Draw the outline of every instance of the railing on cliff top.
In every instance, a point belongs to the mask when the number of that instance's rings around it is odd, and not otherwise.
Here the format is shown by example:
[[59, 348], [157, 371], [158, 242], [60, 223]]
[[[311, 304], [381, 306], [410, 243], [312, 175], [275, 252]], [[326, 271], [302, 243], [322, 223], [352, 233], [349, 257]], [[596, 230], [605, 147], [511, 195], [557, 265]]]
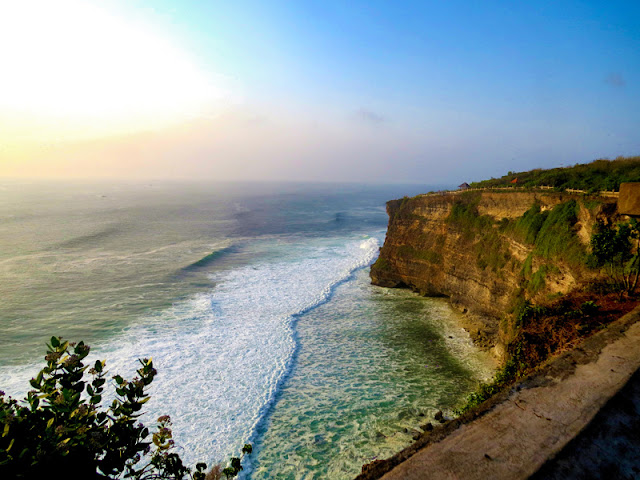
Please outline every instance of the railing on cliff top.
[[[517, 186], [501, 186], [497, 187], [471, 188], [456, 190], [448, 190], [428, 193], [419, 195], [420, 196], [449, 195], [455, 195], [467, 192], [476, 191], [505, 190], [509, 191], [518, 190], [552, 190], [555, 188], [551, 186], [535, 186], [531, 187]], [[564, 192], [576, 194], [587, 194], [607, 197], [618, 198], [619, 196], [619, 192], [613, 191], [601, 191], [593, 193], [590, 193], [585, 190], [571, 189], [565, 189]]]

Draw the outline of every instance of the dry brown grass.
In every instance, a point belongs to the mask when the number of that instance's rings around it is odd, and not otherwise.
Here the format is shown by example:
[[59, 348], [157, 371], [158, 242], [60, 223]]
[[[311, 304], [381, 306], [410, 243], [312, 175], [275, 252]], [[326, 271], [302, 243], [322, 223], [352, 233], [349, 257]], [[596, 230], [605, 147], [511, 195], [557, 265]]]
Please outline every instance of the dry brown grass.
[[[583, 339], [632, 310], [638, 303], [638, 298], [625, 298], [621, 300], [618, 294], [612, 293], [604, 295], [597, 295], [585, 292], [572, 292], [561, 299], [548, 305], [540, 315], [527, 321], [521, 330], [519, 336], [522, 357], [530, 368], [541, 364], [548, 358], [573, 348]], [[581, 313], [582, 307], [587, 301], [594, 301], [598, 306], [598, 310], [585, 315]]]
[[221, 464], [217, 464], [212, 467], [210, 471], [206, 474], [205, 480], [221, 480], [223, 476], [223, 472], [222, 474], [223, 469]]

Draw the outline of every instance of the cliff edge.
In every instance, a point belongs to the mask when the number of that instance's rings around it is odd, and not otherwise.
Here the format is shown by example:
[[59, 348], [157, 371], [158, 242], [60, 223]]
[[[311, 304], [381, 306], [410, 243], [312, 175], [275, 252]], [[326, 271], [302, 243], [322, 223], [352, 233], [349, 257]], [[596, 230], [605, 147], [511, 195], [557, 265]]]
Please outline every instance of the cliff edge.
[[[415, 443], [389, 459], [365, 465], [359, 479], [390, 478], [488, 478], [505, 479], [545, 478], [549, 475], [565, 475], [570, 464], [575, 478], [582, 478], [575, 468], [583, 451], [603, 443], [599, 430], [588, 435], [588, 424], [619, 422], [621, 402], [629, 403], [623, 392], [637, 388], [629, 379], [640, 379], [640, 310], [634, 297], [624, 296], [619, 284], [596, 261], [597, 237], [627, 230], [615, 225], [630, 219], [618, 211], [615, 199], [604, 196], [533, 190], [515, 192], [482, 191], [424, 195], [387, 202], [389, 224], [386, 240], [371, 271], [372, 283], [387, 287], [410, 288], [425, 296], [448, 296], [453, 306], [464, 312], [465, 326], [479, 346], [492, 350], [504, 363], [492, 383], [481, 386], [458, 417], [439, 425], [425, 424]], [[611, 468], [605, 455], [596, 455], [583, 464], [586, 472], [597, 459], [603, 472]], [[618, 449], [635, 451], [639, 444], [635, 432], [629, 442]], [[640, 471], [640, 460], [633, 457], [628, 467]], [[610, 417], [593, 420], [595, 416], [606, 417], [605, 403], [614, 410]], [[575, 439], [583, 437], [584, 447]], [[574, 451], [566, 447], [570, 441]]]
[[585, 267], [588, 243], [597, 222], [612, 223], [619, 219], [615, 199], [555, 192], [476, 192], [422, 195], [417, 197], [388, 201], [387, 208], [389, 223], [386, 238], [378, 259], [371, 269], [371, 279], [374, 284], [387, 287], [407, 287], [427, 296], [447, 296], [454, 307], [467, 314], [465, 327], [478, 345], [491, 350], [501, 360], [518, 327], [513, 321], [524, 301], [540, 304], [548, 303], [593, 282], [598, 273]]

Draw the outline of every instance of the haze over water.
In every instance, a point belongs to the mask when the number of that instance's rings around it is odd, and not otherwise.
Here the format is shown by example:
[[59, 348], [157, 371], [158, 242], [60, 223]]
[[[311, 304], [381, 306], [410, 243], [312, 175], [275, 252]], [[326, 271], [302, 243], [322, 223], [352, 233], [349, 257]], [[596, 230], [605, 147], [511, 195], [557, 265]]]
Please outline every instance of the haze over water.
[[137, 358], [152, 356], [159, 372], [144, 422], [151, 422], [162, 413], [172, 415], [179, 452], [188, 462], [223, 460], [238, 453], [243, 443], [252, 442], [256, 447], [245, 472], [251, 478], [351, 478], [373, 457], [387, 456], [410, 442], [413, 429], [440, 408], [452, 408], [490, 372], [490, 362], [473, 348], [445, 301], [420, 298], [409, 292], [371, 287], [367, 271], [384, 239], [387, 220], [384, 201], [425, 191], [430, 187], [299, 184], [55, 183], [5, 182], [0, 185], [0, 317], [0, 388], [19, 397], [28, 389], [27, 379], [41, 367], [45, 341], [54, 334], [93, 345], [92, 358], [106, 359], [110, 372], [131, 375]]

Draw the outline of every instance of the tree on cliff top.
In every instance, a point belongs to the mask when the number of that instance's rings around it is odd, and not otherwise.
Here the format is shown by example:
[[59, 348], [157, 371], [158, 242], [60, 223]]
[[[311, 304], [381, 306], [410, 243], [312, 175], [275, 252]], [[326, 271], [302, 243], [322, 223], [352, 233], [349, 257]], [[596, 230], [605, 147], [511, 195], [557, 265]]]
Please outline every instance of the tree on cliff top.
[[[128, 381], [118, 375], [113, 377], [116, 397], [107, 410], [100, 407], [106, 379], [105, 361], [96, 361], [91, 369], [82, 363], [91, 349], [82, 342], [75, 345], [52, 336], [45, 359], [47, 364], [30, 383], [33, 388], [21, 403], [0, 392], [0, 478], [44, 479], [59, 478], [105, 479], [126, 478], [139, 479], [205, 480], [206, 463], [198, 463], [194, 471], [184, 465], [178, 454], [172, 451], [174, 444], [168, 415], [159, 417], [156, 429], [148, 442], [149, 429], [138, 421], [143, 406], [150, 398], [145, 391], [157, 374], [151, 359], [142, 359], [135, 379]], [[239, 458], [235, 458], [223, 473], [228, 477], [237, 475], [241, 467]], [[87, 369], [92, 378], [89, 382], [82, 380]], [[251, 453], [251, 445], [245, 445], [243, 452]]]

